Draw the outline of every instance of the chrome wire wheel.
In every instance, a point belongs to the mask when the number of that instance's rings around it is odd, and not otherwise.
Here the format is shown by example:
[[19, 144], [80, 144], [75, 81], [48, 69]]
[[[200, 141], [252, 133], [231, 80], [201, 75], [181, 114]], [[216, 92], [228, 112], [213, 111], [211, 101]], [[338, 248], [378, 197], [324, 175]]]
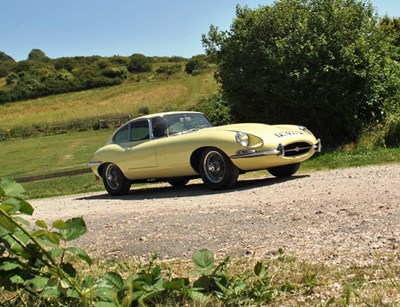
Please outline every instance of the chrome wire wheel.
[[110, 163], [105, 166], [103, 170], [103, 181], [105, 188], [110, 195], [123, 195], [128, 194], [131, 186], [131, 182], [127, 179], [117, 165]]
[[205, 156], [203, 162], [203, 166], [204, 172], [208, 180], [214, 183], [219, 183], [224, 178], [226, 171], [226, 167], [224, 159], [221, 154], [217, 151], [209, 151]]
[[105, 174], [105, 179], [107, 182], [107, 184], [111, 189], [116, 190], [120, 187], [121, 183], [120, 182], [119, 173], [119, 169], [113, 164], [109, 164], [106, 169]]
[[239, 169], [235, 166], [226, 154], [220, 150], [216, 148], [208, 148], [203, 151], [200, 159], [199, 170], [201, 177], [203, 181], [206, 186], [212, 189], [224, 189], [232, 187], [236, 184], [238, 177], [239, 173]]

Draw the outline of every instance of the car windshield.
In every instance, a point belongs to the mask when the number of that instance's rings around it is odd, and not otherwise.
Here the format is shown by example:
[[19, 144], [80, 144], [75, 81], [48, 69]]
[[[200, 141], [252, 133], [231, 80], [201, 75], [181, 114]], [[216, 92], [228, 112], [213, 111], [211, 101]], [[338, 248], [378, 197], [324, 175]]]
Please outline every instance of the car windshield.
[[183, 114], [173, 114], [165, 116], [167, 121], [168, 133], [170, 135], [178, 134], [190, 131], [198, 130], [204, 128], [212, 126], [205, 116], [203, 114], [191, 113], [187, 113]]

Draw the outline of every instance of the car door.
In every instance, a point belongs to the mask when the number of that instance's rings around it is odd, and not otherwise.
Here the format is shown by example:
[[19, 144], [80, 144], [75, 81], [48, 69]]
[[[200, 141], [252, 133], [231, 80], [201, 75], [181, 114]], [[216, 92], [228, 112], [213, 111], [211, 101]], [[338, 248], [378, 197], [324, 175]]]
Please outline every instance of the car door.
[[119, 142], [119, 144], [124, 150], [120, 163], [121, 167], [129, 177], [139, 178], [141, 173], [147, 173], [158, 166], [155, 153], [155, 146], [156, 142], [150, 138], [149, 127], [149, 123], [147, 119], [141, 119], [143, 120], [134, 121], [128, 124], [125, 130], [121, 129], [121, 133], [123, 142]]

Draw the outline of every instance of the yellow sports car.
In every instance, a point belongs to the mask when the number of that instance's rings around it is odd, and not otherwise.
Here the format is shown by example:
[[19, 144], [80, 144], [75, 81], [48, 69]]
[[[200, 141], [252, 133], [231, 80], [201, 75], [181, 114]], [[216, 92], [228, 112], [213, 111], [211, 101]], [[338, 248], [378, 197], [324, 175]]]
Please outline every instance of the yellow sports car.
[[128, 193], [132, 183], [158, 181], [165, 181], [174, 186], [182, 186], [188, 183], [190, 179], [201, 177], [205, 185], [212, 189], [224, 189], [233, 187], [236, 183], [239, 174], [254, 170], [267, 169], [273, 176], [282, 177], [290, 176], [296, 172], [302, 162], [321, 150], [321, 143], [306, 127], [291, 125], [271, 125], [252, 123], [235, 124], [213, 127], [202, 113], [181, 111], [160, 113], [136, 118], [124, 124], [115, 132], [106, 145], [98, 149], [88, 164], [96, 175], [102, 178], [106, 191], [112, 195], [123, 195]]

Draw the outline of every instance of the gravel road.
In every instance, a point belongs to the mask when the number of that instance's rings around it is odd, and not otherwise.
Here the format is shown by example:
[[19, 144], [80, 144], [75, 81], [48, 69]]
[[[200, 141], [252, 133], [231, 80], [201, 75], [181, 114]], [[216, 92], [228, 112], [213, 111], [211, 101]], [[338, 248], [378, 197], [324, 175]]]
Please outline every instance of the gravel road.
[[211, 191], [202, 185], [200, 181], [192, 181], [185, 187], [179, 189], [159, 184], [131, 190], [130, 194], [121, 198], [110, 197], [103, 192], [45, 199], [31, 200], [35, 211], [33, 217], [51, 222], [55, 220], [83, 216], [89, 231], [84, 237], [72, 242], [74, 246], [82, 246], [93, 256], [104, 258], [135, 257], [148, 259], [150, 252], [157, 252], [161, 259], [189, 258], [196, 249], [209, 248], [219, 255], [267, 257], [273, 257], [280, 247], [288, 254], [307, 260], [328, 263], [362, 264], [371, 260], [376, 253], [398, 253], [400, 245], [400, 188], [400, 164], [385, 165], [305, 173], [300, 172], [289, 179], [281, 180], [270, 176], [240, 179], [234, 190], [224, 191]]

